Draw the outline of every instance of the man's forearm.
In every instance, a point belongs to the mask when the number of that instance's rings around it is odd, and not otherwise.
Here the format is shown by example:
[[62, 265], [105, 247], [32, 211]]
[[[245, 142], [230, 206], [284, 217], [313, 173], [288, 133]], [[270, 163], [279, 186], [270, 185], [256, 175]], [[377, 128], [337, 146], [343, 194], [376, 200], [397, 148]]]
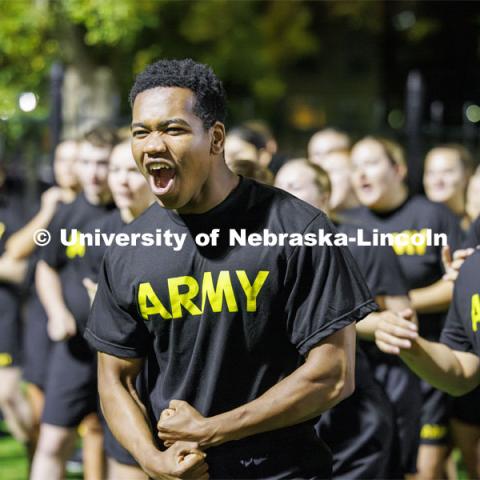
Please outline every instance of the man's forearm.
[[460, 362], [453, 351], [447, 346], [440, 343], [431, 342], [419, 337], [416, 341], [412, 342], [412, 348], [408, 350], [401, 350], [401, 359], [407, 364], [410, 369], [423, 379], [435, 387], [452, 395], [462, 395], [473, 389], [479, 382], [471, 375], [466, 374]]
[[134, 457], [138, 461], [140, 465], [145, 465], [149, 458], [160, 453], [153, 440], [152, 433], [147, 420], [144, 407], [140, 401], [132, 383], [126, 380], [114, 379], [102, 367], [102, 362], [99, 360], [99, 374], [98, 385], [101, 404], [103, 413], [112, 432], [116, 438]]
[[453, 290], [453, 286], [452, 282], [441, 280], [427, 287], [412, 290], [408, 293], [412, 302], [412, 308], [418, 313], [431, 313], [444, 312], [447, 310], [452, 298]]
[[50, 207], [52, 208], [45, 208], [40, 210], [30, 222], [21, 229], [13, 234], [7, 241], [6, 244], [5, 249], [11, 257], [18, 260], [26, 258], [32, 254], [37, 247], [33, 239], [35, 232], [39, 229], [46, 228], [54, 214], [56, 208]]
[[16, 260], [9, 257], [9, 256], [5, 254], [0, 257], [0, 281], [8, 283], [17, 284], [21, 284], [25, 279], [27, 268], [27, 262], [24, 260]]
[[372, 341], [372, 343], [375, 339], [375, 331], [379, 322], [381, 318], [381, 312], [373, 312], [366, 316], [362, 321], [356, 323], [356, 331], [358, 336], [361, 340]]
[[[328, 344], [321, 346], [322, 350], [314, 349], [305, 363], [287, 377], [272, 387], [255, 400], [228, 412], [209, 418], [208, 421], [211, 425], [211, 431], [215, 432], [212, 442], [209, 446], [239, 439], [259, 433], [279, 429], [303, 422], [315, 417], [329, 409], [352, 393], [354, 389], [354, 370], [355, 328], [353, 324], [345, 328], [351, 331], [342, 354], [332, 345]], [[323, 365], [320, 372], [319, 365]]]
[[60, 278], [57, 272], [53, 269], [45, 262], [42, 260], [38, 262], [36, 271], [35, 286], [40, 300], [46, 312], [49, 317], [54, 316], [56, 311], [67, 308], [64, 301], [62, 288]]

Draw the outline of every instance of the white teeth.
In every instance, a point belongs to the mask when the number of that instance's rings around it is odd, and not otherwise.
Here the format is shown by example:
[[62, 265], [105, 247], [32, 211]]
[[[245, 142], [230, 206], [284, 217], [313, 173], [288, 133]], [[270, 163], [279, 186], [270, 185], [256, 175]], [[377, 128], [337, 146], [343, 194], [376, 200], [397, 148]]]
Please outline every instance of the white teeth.
[[164, 164], [153, 164], [155, 165], [150, 165], [149, 168], [150, 170], [155, 171], [163, 169], [168, 169], [172, 168]]

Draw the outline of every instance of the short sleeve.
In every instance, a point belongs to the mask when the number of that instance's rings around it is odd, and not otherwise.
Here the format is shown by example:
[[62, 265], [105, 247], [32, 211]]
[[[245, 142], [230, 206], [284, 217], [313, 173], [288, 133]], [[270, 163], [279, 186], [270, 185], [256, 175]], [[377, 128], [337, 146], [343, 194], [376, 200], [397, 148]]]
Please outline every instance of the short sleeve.
[[[289, 294], [286, 304], [287, 330], [291, 342], [303, 356], [320, 342], [337, 331], [352, 323], [360, 320], [377, 308], [352, 256], [346, 247], [326, 246], [296, 248], [287, 263], [285, 290]], [[324, 230], [326, 234], [337, 232], [322, 213], [313, 220], [304, 233], [318, 233], [319, 229]]]
[[465, 329], [465, 324], [469, 323], [469, 318], [462, 318], [468, 313], [469, 309], [465, 307], [462, 292], [464, 290], [463, 279], [460, 274], [455, 284], [453, 297], [441, 335], [440, 342], [445, 344], [455, 350], [465, 352], [473, 352], [473, 346]]
[[130, 358], [137, 358], [146, 356], [150, 340], [148, 330], [140, 319], [136, 318], [134, 306], [129, 304], [129, 296], [127, 292], [120, 292], [115, 286], [115, 277], [110, 270], [110, 258], [107, 252], [101, 266], [97, 292], [90, 313], [84, 336], [94, 349], [119, 357]]

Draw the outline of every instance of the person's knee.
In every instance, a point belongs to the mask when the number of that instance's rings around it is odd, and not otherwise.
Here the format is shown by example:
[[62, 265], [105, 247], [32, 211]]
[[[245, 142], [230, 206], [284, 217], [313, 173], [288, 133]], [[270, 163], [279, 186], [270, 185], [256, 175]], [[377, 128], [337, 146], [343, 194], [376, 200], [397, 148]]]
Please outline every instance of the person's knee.
[[20, 372], [15, 368], [2, 368], [0, 371], [0, 408], [5, 407], [12, 406], [17, 400], [17, 396], [19, 393], [20, 385], [19, 381], [20, 377]]
[[67, 455], [75, 438], [75, 430], [67, 428], [54, 426], [50, 425], [42, 424], [40, 430], [40, 434], [37, 448], [37, 452], [42, 455], [50, 457], [56, 457], [60, 458]]

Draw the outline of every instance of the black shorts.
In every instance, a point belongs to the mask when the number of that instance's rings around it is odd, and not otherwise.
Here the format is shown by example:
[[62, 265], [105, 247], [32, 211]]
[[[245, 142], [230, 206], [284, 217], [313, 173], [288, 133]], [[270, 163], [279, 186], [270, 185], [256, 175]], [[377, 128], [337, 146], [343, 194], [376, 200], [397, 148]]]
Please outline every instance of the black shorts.
[[67, 341], [54, 343], [50, 354], [47, 378], [45, 386], [45, 405], [42, 417], [42, 423], [70, 428], [78, 426], [85, 416], [98, 410], [98, 400], [96, 380], [96, 357], [84, 339], [79, 334]]
[[333, 457], [333, 478], [345, 480], [383, 478], [389, 478], [395, 469], [392, 465], [391, 457], [395, 431], [395, 424], [393, 407], [380, 386], [375, 383], [368, 388], [362, 388], [357, 382], [357, 388], [353, 395], [322, 415], [321, 419], [318, 425], [318, 433], [332, 451]]
[[477, 387], [472, 391], [460, 397], [455, 397], [453, 400], [453, 406], [452, 417], [466, 423], [471, 424], [476, 426], [480, 426], [480, 387]]
[[23, 377], [26, 381], [35, 385], [43, 390], [45, 386], [49, 356], [53, 343], [49, 337], [47, 331], [47, 317], [42, 305], [36, 295], [32, 295], [27, 303], [25, 311], [25, 318], [23, 336], [24, 353], [23, 366]]
[[436, 389], [422, 379], [421, 386], [423, 401], [422, 407], [421, 422], [420, 443], [426, 445], [434, 445], [441, 446], [448, 445], [449, 441], [449, 424], [452, 413], [453, 403], [453, 397]]
[[420, 416], [422, 401], [419, 378], [404, 365], [399, 358], [396, 362], [390, 361], [386, 363], [374, 365], [373, 367], [377, 381], [381, 384], [394, 409], [394, 415], [396, 422], [397, 439], [395, 440], [395, 444], [400, 452], [401, 470], [403, 475], [416, 473], [416, 466], [419, 444], [420, 422]]
[[236, 442], [209, 449], [207, 453], [207, 462], [209, 466], [209, 475], [211, 479], [266, 479], [271, 480], [292, 478], [311, 479], [331, 479], [331, 456], [323, 441], [319, 439], [312, 427], [312, 435], [307, 438], [300, 438], [293, 436], [290, 440], [286, 438], [266, 445], [254, 445], [247, 447], [234, 446]]
[[18, 308], [18, 300], [12, 295], [5, 294], [0, 296], [0, 368], [11, 367], [19, 367], [21, 364], [21, 336], [20, 320]]

